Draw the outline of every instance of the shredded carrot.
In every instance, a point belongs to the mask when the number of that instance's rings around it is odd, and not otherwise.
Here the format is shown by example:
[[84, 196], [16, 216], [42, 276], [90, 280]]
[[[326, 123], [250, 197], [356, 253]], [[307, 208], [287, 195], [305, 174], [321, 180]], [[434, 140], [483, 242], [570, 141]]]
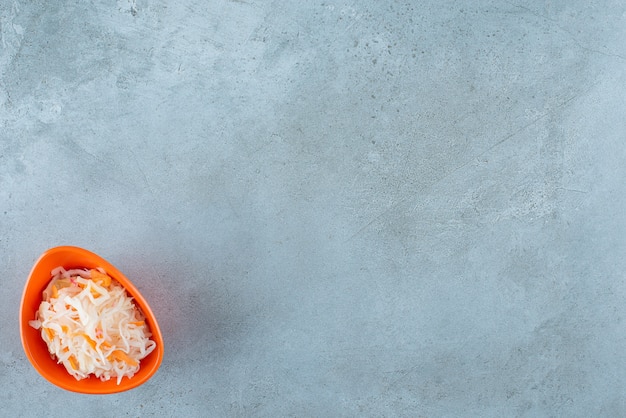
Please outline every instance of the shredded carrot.
[[77, 371], [78, 367], [75, 357], [73, 355], [68, 358], [68, 359], [72, 368]]
[[100, 284], [105, 287], [108, 287], [111, 283], [111, 277], [104, 273], [103, 273], [96, 269], [91, 269], [90, 271], [91, 279], [95, 282]]
[[129, 324], [132, 324], [136, 326], [143, 326], [145, 323], [145, 321], [131, 321], [133, 322], [129, 322]]
[[105, 341], [101, 343], [101, 346], [105, 348], [110, 348], [112, 347], [110, 343], [106, 341]]
[[54, 331], [52, 329], [45, 327], [47, 328], [43, 328], [43, 329], [46, 333], [50, 341], [54, 339]]
[[84, 338], [95, 351], [96, 347], [96, 345], [98, 344], [85, 333], [81, 333], [81, 334]]
[[65, 325], [62, 325], [61, 328], [63, 332], [67, 334], [68, 332], [69, 334], [69, 327]]
[[51, 289], [52, 297], [53, 298], [58, 298], [58, 290], [56, 286], [57, 285], [53, 285]]
[[120, 350], [116, 350], [111, 353], [111, 357], [117, 360], [122, 361], [132, 366], [136, 366], [138, 364], [134, 359], [130, 358], [127, 354]]

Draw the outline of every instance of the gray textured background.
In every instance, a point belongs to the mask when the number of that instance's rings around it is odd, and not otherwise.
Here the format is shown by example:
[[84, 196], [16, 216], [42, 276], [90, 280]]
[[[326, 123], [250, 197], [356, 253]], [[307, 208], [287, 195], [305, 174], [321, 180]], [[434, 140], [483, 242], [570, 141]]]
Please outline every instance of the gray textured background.
[[[626, 6], [621, 0], [520, 2], [490, 1], [166, 1], [4, 1], [0, 3], [0, 253], [4, 277], [0, 297], [0, 403], [6, 416], [238, 416], [625, 417], [626, 403], [626, 236]], [[143, 386], [122, 394], [97, 397], [68, 393], [45, 382], [29, 364], [21, 348], [17, 324], [19, 300], [28, 271], [42, 250], [64, 244], [83, 246], [107, 258], [133, 280], [153, 307], [165, 336], [165, 359], [157, 375]]]

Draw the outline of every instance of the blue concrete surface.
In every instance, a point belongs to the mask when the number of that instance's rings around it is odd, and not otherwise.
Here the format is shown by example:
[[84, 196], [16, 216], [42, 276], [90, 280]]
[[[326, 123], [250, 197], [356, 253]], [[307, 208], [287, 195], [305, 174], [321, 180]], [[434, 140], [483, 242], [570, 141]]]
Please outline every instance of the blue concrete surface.
[[[0, 250], [4, 277], [0, 299], [0, 400], [3, 416], [341, 417], [626, 417], [626, 196], [626, 5], [620, 1], [505, 2], [501, 1], [340, 1], [296, 2], [225, 0], [49, 2], [8, 0], [0, 4]], [[31, 367], [21, 349], [17, 321], [20, 294], [32, 264], [44, 249], [65, 244], [82, 246], [107, 258], [130, 277], [150, 302], [164, 332], [166, 355], [157, 376], [135, 390], [112, 396], [75, 395], [52, 386]]]

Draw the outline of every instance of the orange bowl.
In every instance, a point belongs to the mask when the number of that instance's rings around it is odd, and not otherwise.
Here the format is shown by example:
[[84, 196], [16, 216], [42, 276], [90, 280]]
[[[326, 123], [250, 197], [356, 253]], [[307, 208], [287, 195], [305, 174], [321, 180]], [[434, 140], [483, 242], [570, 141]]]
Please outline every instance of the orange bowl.
[[[163, 339], [156, 319], [147, 302], [136, 288], [117, 268], [101, 257], [82, 248], [69, 246], [60, 246], [48, 250], [43, 253], [33, 267], [24, 289], [20, 309], [20, 332], [22, 344], [27, 357], [37, 371], [50, 382], [64, 389], [75, 392], [90, 394], [108, 394], [122, 392], [136, 387], [144, 383], [154, 375], [162, 362], [163, 354]], [[28, 322], [34, 319], [42, 299], [42, 293], [51, 279], [51, 270], [62, 265], [65, 269], [78, 268], [90, 268], [102, 267], [109, 275], [123, 286], [146, 317], [146, 322], [152, 334], [151, 338], [156, 344], [156, 348], [140, 362], [140, 367], [137, 373], [131, 378], [124, 377], [118, 386], [115, 377], [104, 382], [94, 376], [81, 380], [77, 380], [67, 372], [64, 366], [51, 357], [47, 345], [41, 336], [40, 331], [31, 327]]]

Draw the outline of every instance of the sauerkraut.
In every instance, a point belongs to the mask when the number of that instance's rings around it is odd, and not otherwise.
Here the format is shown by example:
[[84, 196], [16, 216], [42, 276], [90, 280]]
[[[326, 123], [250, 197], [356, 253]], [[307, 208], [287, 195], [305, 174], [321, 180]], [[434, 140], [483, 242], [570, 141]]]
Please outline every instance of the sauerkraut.
[[51, 271], [52, 278], [42, 295], [42, 301], [36, 314], [35, 320], [29, 322], [30, 326], [41, 331], [41, 336], [46, 343], [51, 356], [64, 366], [70, 374], [78, 380], [87, 378], [93, 375], [104, 382], [114, 377], [119, 385], [124, 376], [130, 378], [139, 370], [141, 360], [155, 349], [156, 343], [150, 339], [151, 335], [143, 314], [123, 287], [102, 269], [78, 269], [66, 270], [62, 267], [58, 267]]

